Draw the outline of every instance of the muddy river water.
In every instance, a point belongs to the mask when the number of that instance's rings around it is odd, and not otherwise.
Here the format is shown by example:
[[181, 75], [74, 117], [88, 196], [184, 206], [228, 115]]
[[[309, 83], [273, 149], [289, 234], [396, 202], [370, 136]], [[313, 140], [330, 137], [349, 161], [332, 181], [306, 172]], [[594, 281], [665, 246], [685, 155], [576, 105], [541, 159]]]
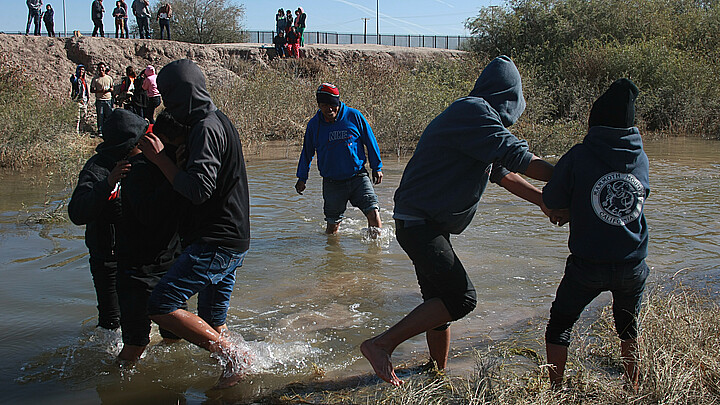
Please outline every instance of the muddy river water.
[[[160, 346], [158, 330], [153, 328], [151, 346], [136, 368], [122, 371], [112, 362], [121, 347], [119, 333], [96, 329], [96, 308], [82, 228], [65, 221], [38, 221], [71, 193], [48, 178], [6, 173], [0, 176], [0, 403], [127, 403], [131, 401], [166, 403], [243, 402], [259, 394], [298, 381], [309, 381], [322, 372], [328, 380], [372, 372], [357, 348], [363, 340], [387, 328], [421, 301], [410, 261], [394, 239], [391, 199], [406, 160], [385, 159], [384, 182], [377, 188], [385, 229], [377, 241], [366, 238], [364, 216], [351, 208], [338, 236], [324, 236], [320, 179], [314, 167], [304, 196], [294, 193], [295, 159], [256, 159], [251, 155], [248, 167], [251, 196], [252, 248], [239, 272], [227, 321], [234, 336], [244, 338], [255, 357], [251, 377], [239, 386], [221, 392], [210, 390], [220, 372], [216, 361], [205, 352], [187, 344]], [[453, 326], [452, 352], [459, 355], [449, 364], [472, 364], [461, 360], [472, 347], [480, 348], [510, 335], [519, 325], [534, 321], [539, 337], [564, 266], [568, 227], [554, 228], [537, 208], [490, 184], [472, 225], [453, 242], [478, 290], [478, 309]], [[646, 142], [651, 165], [651, 193], [645, 207], [651, 238], [648, 261], [652, 269], [650, 288], [662, 287], [676, 281], [717, 292], [720, 273], [720, 142], [691, 139], [671, 139]], [[419, 337], [400, 346], [393, 357], [396, 363], [424, 361], [424, 339]]]

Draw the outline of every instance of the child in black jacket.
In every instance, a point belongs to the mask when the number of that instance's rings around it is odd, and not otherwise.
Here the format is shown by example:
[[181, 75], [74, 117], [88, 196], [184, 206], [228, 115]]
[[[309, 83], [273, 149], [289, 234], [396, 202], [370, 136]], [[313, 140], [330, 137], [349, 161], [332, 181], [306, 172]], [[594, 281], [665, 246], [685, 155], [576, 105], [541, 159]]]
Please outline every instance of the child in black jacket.
[[115, 109], [104, 125], [108, 128], [103, 142], [96, 149], [97, 154], [90, 158], [80, 172], [78, 182], [68, 206], [69, 217], [75, 225], [86, 225], [85, 239], [90, 255], [90, 268], [97, 296], [99, 317], [98, 326], [107, 329], [115, 329], [119, 328], [120, 312], [116, 287], [117, 262], [116, 251], [116, 228], [122, 214], [120, 198], [120, 180], [130, 171], [130, 165], [126, 159], [134, 152], [139, 153], [136, 144], [148, 126], [147, 121], [134, 119], [135, 115], [127, 110]]

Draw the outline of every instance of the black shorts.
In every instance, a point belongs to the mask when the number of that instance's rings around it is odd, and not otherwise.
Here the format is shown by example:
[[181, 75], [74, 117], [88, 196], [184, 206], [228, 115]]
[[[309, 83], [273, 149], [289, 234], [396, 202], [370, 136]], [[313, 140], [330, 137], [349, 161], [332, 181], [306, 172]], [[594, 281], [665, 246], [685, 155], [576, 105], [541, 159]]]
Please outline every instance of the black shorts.
[[463, 266], [453, 249], [449, 239], [449, 233], [442, 231], [439, 226], [423, 221], [410, 221], [396, 220], [396, 238], [401, 246], [411, 259], [414, 265], [423, 300], [438, 298], [442, 300], [453, 320], [460, 319], [469, 313], [476, 306], [476, 291]]

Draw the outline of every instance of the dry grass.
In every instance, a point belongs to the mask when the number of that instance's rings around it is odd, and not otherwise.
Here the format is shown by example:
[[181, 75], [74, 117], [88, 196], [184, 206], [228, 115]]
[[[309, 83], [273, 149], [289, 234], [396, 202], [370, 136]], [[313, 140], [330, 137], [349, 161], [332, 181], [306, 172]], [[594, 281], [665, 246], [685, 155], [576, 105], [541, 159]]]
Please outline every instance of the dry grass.
[[49, 98], [39, 90], [21, 67], [12, 64], [0, 55], [0, 168], [19, 170], [35, 167], [48, 168], [57, 175], [66, 176], [74, 175], [99, 141], [75, 134], [75, 121], [77, 106], [68, 100], [57, 100]]

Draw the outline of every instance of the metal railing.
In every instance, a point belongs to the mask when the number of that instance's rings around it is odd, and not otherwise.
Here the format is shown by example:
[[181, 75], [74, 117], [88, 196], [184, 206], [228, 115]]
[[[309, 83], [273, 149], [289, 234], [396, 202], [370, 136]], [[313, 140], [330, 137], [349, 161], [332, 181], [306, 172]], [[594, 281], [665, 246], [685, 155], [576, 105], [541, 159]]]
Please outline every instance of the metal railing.
[[[463, 36], [437, 36], [415, 35], [381, 34], [378, 42], [378, 35], [351, 34], [327, 32], [305, 31], [304, 36], [305, 44], [378, 44], [390, 46], [437, 48], [455, 50], [459, 50], [471, 38]], [[267, 44], [271, 45], [274, 35], [274, 31], [243, 31], [244, 40], [249, 43]], [[114, 32], [105, 31], [105, 37], [114, 39]], [[24, 32], [4, 32], [10, 34], [24, 35]], [[91, 32], [79, 32], [84, 36], [91, 36]], [[136, 33], [130, 32], [130, 38], [136, 38]], [[63, 33], [57, 33], [57, 36], [64, 36]], [[68, 36], [72, 36], [72, 32], [68, 32]], [[42, 36], [47, 36], [44, 31]]]
[[[377, 35], [373, 34], [352, 34], [325, 32], [304, 31], [304, 38], [305, 44], [378, 44], [390, 46], [416, 47], [437, 48], [456, 50], [460, 49], [471, 38], [463, 36], [438, 36], [416, 35], [384, 34], [380, 34], [379, 41]], [[275, 33], [272, 31], [244, 31], [246, 41], [252, 43], [271, 44]]]

